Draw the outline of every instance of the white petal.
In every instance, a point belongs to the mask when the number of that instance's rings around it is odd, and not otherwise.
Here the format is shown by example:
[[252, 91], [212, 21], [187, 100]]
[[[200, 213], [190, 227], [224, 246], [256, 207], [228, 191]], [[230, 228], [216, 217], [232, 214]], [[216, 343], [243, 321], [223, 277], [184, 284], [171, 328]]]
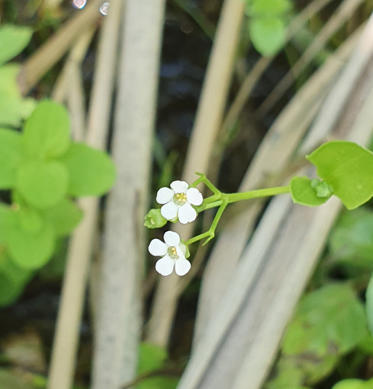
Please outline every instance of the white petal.
[[164, 218], [168, 220], [172, 220], [173, 219], [177, 216], [178, 206], [171, 201], [161, 207], [161, 213]]
[[156, 197], [156, 202], [159, 204], [165, 204], [169, 202], [172, 198], [174, 194], [173, 190], [167, 187], [163, 187], [158, 190]]
[[180, 242], [180, 237], [178, 233], [171, 231], [166, 231], [164, 235], [164, 239], [167, 245], [170, 246], [178, 246]]
[[178, 218], [180, 222], [180, 223], [185, 224], [191, 222], [195, 220], [197, 216], [197, 213], [193, 207], [188, 203], [187, 203], [180, 207], [178, 213]]
[[191, 267], [191, 263], [188, 260], [184, 259], [179, 259], [175, 261], [175, 271], [177, 275], [182, 276], [188, 273]]
[[157, 272], [164, 276], [166, 276], [170, 275], [173, 271], [174, 265], [175, 265], [175, 261], [170, 258], [168, 255], [165, 256], [156, 262], [155, 268]]
[[153, 239], [150, 243], [148, 247], [148, 251], [151, 252], [149, 253], [155, 256], [162, 256], [166, 254], [167, 250], [167, 246], [165, 243], [158, 239]]
[[189, 188], [187, 191], [187, 199], [189, 203], [196, 206], [201, 205], [203, 201], [203, 197], [199, 190], [196, 188]]
[[170, 185], [172, 189], [173, 189], [175, 193], [186, 193], [187, 190], [189, 185], [184, 181], [182, 181], [176, 180], [178, 181], [173, 181]]

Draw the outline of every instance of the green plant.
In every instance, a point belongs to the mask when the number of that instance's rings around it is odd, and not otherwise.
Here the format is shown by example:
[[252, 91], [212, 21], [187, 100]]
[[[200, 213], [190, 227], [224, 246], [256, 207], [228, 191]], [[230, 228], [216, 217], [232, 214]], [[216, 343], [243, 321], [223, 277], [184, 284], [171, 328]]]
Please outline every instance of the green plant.
[[49, 261], [54, 251], [56, 240], [70, 234], [80, 221], [83, 215], [73, 199], [82, 196], [99, 196], [110, 190], [115, 178], [115, 168], [109, 157], [103, 152], [93, 149], [82, 143], [78, 143], [70, 141], [70, 124], [68, 114], [64, 107], [52, 101], [44, 100], [38, 104], [24, 125], [22, 133], [9, 129], [0, 129], [0, 190], [11, 190], [11, 204], [0, 204], [0, 277], [6, 279], [7, 291], [0, 300], [0, 304], [6, 304], [14, 300], [34, 271], [43, 266]]
[[289, 14], [292, 8], [292, 4], [290, 0], [246, 0], [246, 12], [249, 18], [249, 32], [251, 40], [255, 48], [264, 56], [270, 56], [275, 54], [281, 49], [282, 49], [286, 41], [286, 24], [289, 17]]

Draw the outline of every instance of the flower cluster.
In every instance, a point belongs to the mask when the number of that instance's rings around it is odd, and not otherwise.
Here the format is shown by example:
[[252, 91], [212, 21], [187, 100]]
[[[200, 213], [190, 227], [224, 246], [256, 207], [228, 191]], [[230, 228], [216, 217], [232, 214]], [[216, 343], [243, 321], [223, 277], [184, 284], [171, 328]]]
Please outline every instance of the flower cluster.
[[[197, 218], [197, 212], [195, 208], [203, 203], [203, 196], [197, 188], [191, 187], [184, 181], [177, 180], [172, 182], [169, 187], [163, 187], [158, 190], [156, 197], [156, 202], [161, 206], [159, 215], [156, 209], [151, 210], [145, 218], [145, 223], [149, 228], [160, 227], [164, 225], [167, 221], [178, 222], [185, 224], [192, 222]], [[157, 261], [155, 267], [157, 272], [164, 276], [170, 275], [175, 270], [176, 275], [183, 276], [191, 269], [191, 263], [186, 259], [188, 250], [186, 246], [181, 240], [178, 233], [171, 231], [167, 231], [164, 235], [164, 242], [158, 239], [154, 239], [149, 243], [148, 251], [155, 256], [163, 257]]]

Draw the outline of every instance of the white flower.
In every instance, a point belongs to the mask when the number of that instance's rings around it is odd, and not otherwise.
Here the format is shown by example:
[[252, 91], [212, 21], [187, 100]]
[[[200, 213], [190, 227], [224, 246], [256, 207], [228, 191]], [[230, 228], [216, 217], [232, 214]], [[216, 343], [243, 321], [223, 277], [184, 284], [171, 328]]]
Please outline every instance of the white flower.
[[148, 251], [155, 256], [161, 256], [163, 257], [156, 262], [155, 268], [157, 272], [164, 276], [168, 276], [173, 272], [174, 268], [177, 275], [182, 276], [189, 272], [191, 264], [185, 257], [186, 247], [180, 240], [180, 236], [176, 232], [168, 231], [164, 235], [164, 239], [165, 243], [158, 239], [154, 239], [149, 243]]
[[180, 223], [185, 224], [194, 221], [197, 216], [197, 212], [191, 205], [198, 206], [202, 204], [203, 200], [202, 194], [200, 192], [197, 188], [187, 188], [190, 186], [184, 181], [173, 181], [170, 186], [172, 188], [164, 187], [158, 190], [156, 198], [157, 203], [163, 205], [161, 208], [161, 213], [164, 218], [168, 220], [174, 220], [177, 216]]

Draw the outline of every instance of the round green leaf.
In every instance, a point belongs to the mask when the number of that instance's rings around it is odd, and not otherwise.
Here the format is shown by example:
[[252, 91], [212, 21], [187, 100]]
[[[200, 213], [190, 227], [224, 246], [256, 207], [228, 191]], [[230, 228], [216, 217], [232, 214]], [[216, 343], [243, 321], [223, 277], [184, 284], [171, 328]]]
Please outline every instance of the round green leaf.
[[248, 3], [247, 10], [249, 15], [258, 16], [277, 16], [285, 13], [290, 11], [292, 6], [291, 2], [288, 0], [252, 0]]
[[0, 204], [0, 244], [4, 244], [6, 241], [6, 234], [9, 229], [17, 222], [16, 215], [15, 213], [10, 207], [3, 205]]
[[270, 56], [276, 54], [284, 45], [286, 41], [286, 26], [284, 22], [281, 18], [277, 17], [257, 17], [259, 18], [252, 19], [249, 26], [250, 36], [253, 44], [256, 49], [264, 56]]
[[40, 231], [43, 225], [43, 221], [40, 215], [35, 209], [29, 208], [21, 208], [17, 213], [21, 227], [25, 230], [34, 233], [36, 233]]
[[31, 162], [27, 164], [24, 164], [19, 168], [17, 178], [17, 188], [28, 203], [37, 208], [43, 209], [51, 207], [55, 205], [62, 200], [66, 193], [68, 184], [68, 174], [66, 169], [60, 162]]
[[293, 202], [299, 204], [307, 206], [318, 206], [326, 202], [331, 196], [325, 197], [318, 197], [316, 189], [312, 187], [312, 181], [307, 177], [295, 177], [290, 181], [290, 186], [291, 194]]
[[16, 132], [12, 130], [0, 129], [0, 189], [9, 189], [15, 186], [16, 178], [16, 170], [20, 162], [21, 158], [21, 136]]
[[337, 383], [337, 384], [332, 387], [332, 389], [373, 389], [373, 379], [369, 380], [370, 381], [365, 381], [357, 379], [347, 379]]
[[0, 66], [17, 55], [27, 46], [31, 38], [32, 30], [26, 27], [17, 26], [11, 25], [3, 25], [0, 29]]
[[98, 196], [107, 192], [112, 186], [115, 180], [115, 167], [109, 156], [104, 152], [92, 148], [82, 143], [73, 143], [68, 151], [60, 160], [67, 167], [69, 174], [69, 182], [68, 193], [73, 196]]
[[25, 123], [23, 137], [25, 150], [29, 156], [37, 158], [46, 157], [57, 157], [65, 153], [69, 146], [70, 142], [70, 122], [67, 110], [61, 105], [52, 101], [46, 100], [39, 103]]
[[15, 263], [22, 268], [27, 269], [37, 269], [44, 265], [50, 258], [53, 253], [55, 242], [55, 237], [53, 229], [48, 224], [44, 224], [40, 231], [36, 233], [33, 233], [22, 228], [20, 222], [9, 228], [6, 234], [6, 241], [10, 256]]
[[44, 217], [53, 227], [57, 235], [61, 236], [70, 234], [80, 222], [83, 216], [83, 213], [79, 207], [72, 201], [67, 199], [63, 199], [63, 200], [53, 207], [49, 208], [42, 213]]
[[335, 195], [340, 198], [347, 209], [353, 209], [367, 202], [373, 195], [373, 153], [354, 143], [345, 141], [334, 141], [323, 144], [306, 158], [316, 166], [318, 175], [333, 188]]

